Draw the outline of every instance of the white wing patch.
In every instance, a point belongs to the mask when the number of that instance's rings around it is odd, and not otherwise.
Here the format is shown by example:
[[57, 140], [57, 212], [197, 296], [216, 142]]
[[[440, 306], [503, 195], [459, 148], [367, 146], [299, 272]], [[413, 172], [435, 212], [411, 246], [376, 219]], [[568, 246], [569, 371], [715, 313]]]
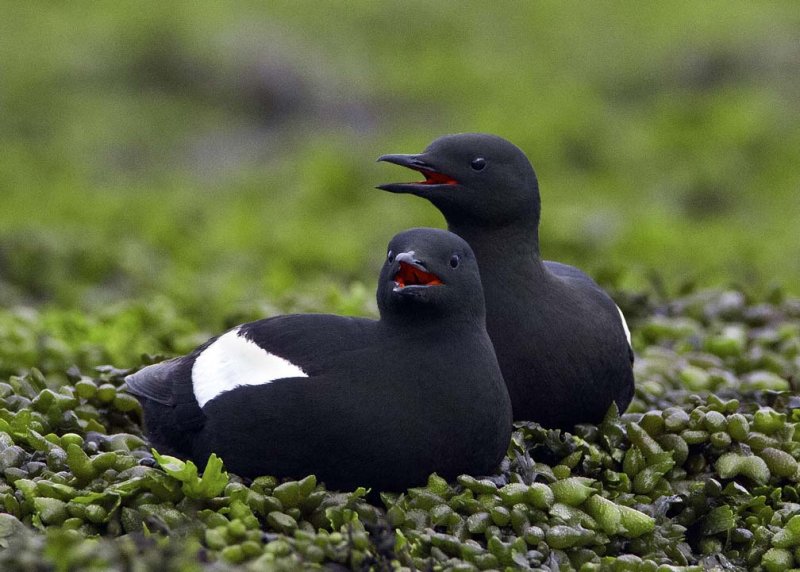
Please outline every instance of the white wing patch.
[[195, 360], [192, 370], [192, 380], [194, 394], [201, 409], [208, 402], [224, 392], [240, 386], [266, 384], [278, 379], [293, 377], [309, 377], [300, 367], [279, 356], [269, 353], [252, 341], [240, 336], [238, 327], [222, 335], [204, 350]]
[[624, 316], [621, 310], [618, 306], [616, 306], [620, 317], [629, 346], [631, 346], [631, 334]]

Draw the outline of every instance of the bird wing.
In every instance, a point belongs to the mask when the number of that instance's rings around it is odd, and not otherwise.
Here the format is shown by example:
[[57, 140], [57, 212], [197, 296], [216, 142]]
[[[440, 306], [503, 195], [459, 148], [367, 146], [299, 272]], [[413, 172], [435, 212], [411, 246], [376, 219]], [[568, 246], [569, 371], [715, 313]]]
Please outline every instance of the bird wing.
[[264, 350], [277, 355], [300, 368], [309, 376], [320, 375], [337, 366], [342, 360], [346, 360], [348, 355], [370, 344], [376, 321], [368, 319], [317, 314], [279, 316], [239, 326], [239, 335], [255, 343]]
[[605, 294], [601, 287], [594, 282], [594, 280], [582, 271], [572, 266], [554, 261], [544, 261], [546, 268], [553, 274], [572, 283], [577, 283], [583, 286], [588, 287], [601, 293]]
[[244, 324], [208, 341], [188, 355], [152, 365], [126, 377], [125, 389], [131, 394], [188, 412], [193, 419], [207, 403], [222, 393], [242, 386], [267, 384], [277, 379], [314, 376], [324, 373], [347, 356], [349, 350], [362, 348], [365, 342], [364, 333], [374, 322], [370, 320], [311, 314], [281, 316]]
[[552, 261], [544, 261], [546, 267], [551, 273], [565, 281], [580, 288], [589, 288], [599, 295], [598, 300], [606, 304], [613, 304], [617, 312], [628, 344], [630, 360], [634, 362], [634, 356], [632, 348], [630, 331], [625, 318], [619, 306], [615, 304], [608, 294], [587, 275], [580, 270], [572, 266]]

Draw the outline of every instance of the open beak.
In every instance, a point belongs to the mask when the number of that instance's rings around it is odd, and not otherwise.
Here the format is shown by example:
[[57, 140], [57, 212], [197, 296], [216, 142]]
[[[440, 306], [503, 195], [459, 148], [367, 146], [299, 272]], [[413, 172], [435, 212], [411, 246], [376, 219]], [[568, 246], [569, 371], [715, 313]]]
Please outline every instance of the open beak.
[[423, 159], [423, 155], [403, 154], [390, 154], [379, 157], [376, 161], [383, 162], [387, 162], [399, 165], [411, 169], [420, 173], [425, 177], [425, 181], [408, 183], [394, 183], [379, 185], [376, 188], [396, 193], [402, 193], [423, 194], [432, 187], [459, 185], [458, 181], [440, 171]]
[[417, 260], [414, 256], [414, 251], [397, 254], [395, 260], [398, 264], [398, 267], [393, 278], [395, 285], [395, 291], [400, 291], [407, 288], [423, 288], [443, 284], [440, 278], [435, 274], [428, 272], [424, 262]]

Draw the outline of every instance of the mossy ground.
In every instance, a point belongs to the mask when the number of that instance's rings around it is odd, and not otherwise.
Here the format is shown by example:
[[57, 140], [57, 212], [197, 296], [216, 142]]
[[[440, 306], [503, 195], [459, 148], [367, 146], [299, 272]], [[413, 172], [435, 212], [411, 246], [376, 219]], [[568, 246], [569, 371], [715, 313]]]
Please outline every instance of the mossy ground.
[[[506, 459], [494, 475], [465, 475], [449, 483], [433, 475], [425, 486], [387, 495], [376, 491], [329, 491], [313, 477], [283, 483], [269, 475], [245, 482], [215, 463], [199, 478], [195, 467], [170, 458], [153, 459], [143, 438], [138, 402], [117, 389], [126, 370], [98, 363], [137, 368], [142, 358], [131, 358], [130, 329], [146, 327], [145, 346], [168, 353], [183, 350], [197, 340], [166, 303], [123, 306], [90, 323], [83, 317], [11, 310], [0, 313], [4, 381], [0, 385], [0, 567], [5, 570], [170, 569], [294, 569], [336, 564], [349, 568], [463, 570], [510, 568], [599, 570], [746, 569], [782, 570], [800, 564], [800, 402], [795, 391], [800, 375], [800, 301], [773, 291], [768, 299], [752, 300], [739, 291], [699, 291], [663, 304], [644, 296], [619, 296], [632, 318], [636, 350], [637, 394], [628, 412], [621, 416], [612, 411], [600, 426], [579, 426], [573, 434], [546, 430], [535, 424], [517, 424]], [[20, 377], [11, 371], [16, 359], [31, 360], [42, 367]]]

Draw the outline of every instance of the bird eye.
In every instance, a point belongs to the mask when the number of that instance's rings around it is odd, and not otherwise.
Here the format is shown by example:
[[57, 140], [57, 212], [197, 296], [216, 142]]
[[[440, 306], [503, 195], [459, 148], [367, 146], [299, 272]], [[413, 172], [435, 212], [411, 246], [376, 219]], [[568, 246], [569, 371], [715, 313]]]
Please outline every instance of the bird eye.
[[450, 259], [449, 263], [452, 268], [454, 268], [454, 269], [458, 267], [460, 263], [460, 259], [459, 255], [455, 254], [453, 254]]
[[477, 157], [479, 158], [476, 158], [471, 161], [471, 165], [472, 169], [476, 171], [479, 171], [483, 170], [486, 165], [486, 162], [484, 158], [481, 157]]
[[391, 250], [389, 250], [387, 254], [387, 261], [390, 263], [392, 263], [395, 257], [394, 252]]

